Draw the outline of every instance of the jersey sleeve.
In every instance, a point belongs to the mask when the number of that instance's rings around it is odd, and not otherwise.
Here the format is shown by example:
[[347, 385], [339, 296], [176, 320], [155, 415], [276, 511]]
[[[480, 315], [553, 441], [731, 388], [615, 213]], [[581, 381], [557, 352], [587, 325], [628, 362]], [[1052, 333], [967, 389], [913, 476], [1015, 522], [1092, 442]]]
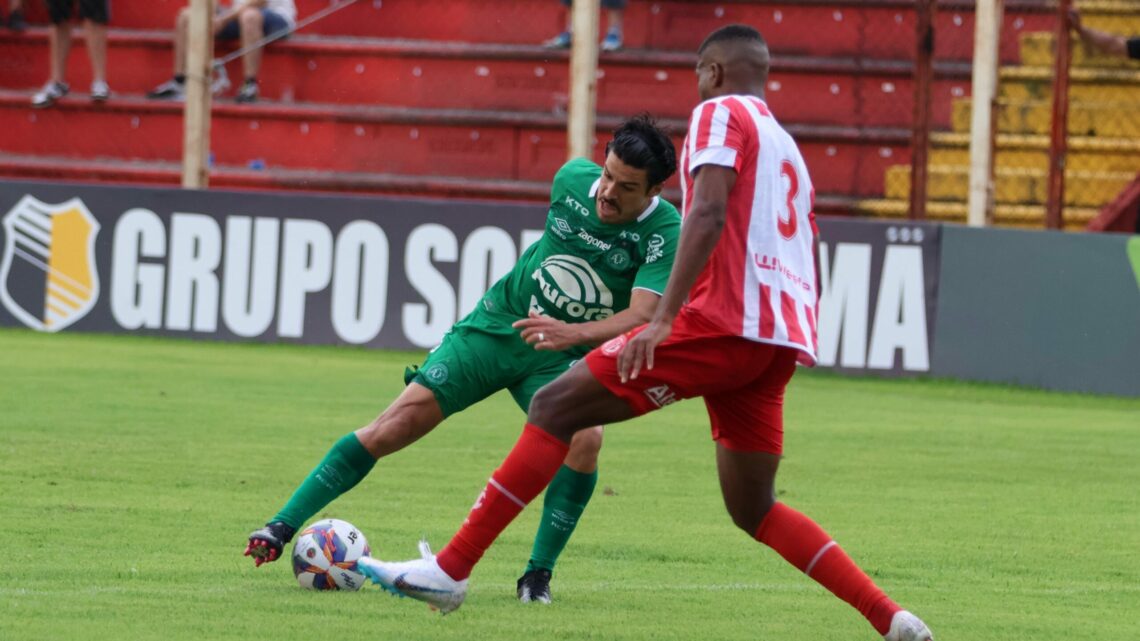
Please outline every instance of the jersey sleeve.
[[633, 289], [642, 289], [651, 291], [659, 295], [663, 295], [673, 264], [677, 247], [681, 225], [679, 216], [674, 212], [671, 221], [650, 233], [645, 242], [645, 260], [638, 270], [633, 283]]
[[557, 171], [552, 181], [551, 194], [551, 203], [561, 202], [567, 192], [572, 191], [575, 185], [592, 184], [591, 169], [598, 167], [592, 162], [583, 158], [577, 158], [568, 161]]
[[689, 158], [688, 172], [693, 175], [697, 168], [706, 164], [711, 164], [731, 168], [739, 173], [744, 159], [744, 149], [747, 123], [746, 119], [734, 114], [725, 101], [707, 101], [697, 106], [692, 113], [688, 132]]

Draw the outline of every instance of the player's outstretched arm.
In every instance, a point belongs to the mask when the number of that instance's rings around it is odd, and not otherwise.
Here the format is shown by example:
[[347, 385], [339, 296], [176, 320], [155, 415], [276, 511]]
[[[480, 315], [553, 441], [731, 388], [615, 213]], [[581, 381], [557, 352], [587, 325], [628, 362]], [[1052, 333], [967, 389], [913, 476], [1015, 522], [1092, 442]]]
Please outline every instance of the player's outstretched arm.
[[647, 328], [628, 342], [618, 358], [618, 372], [623, 382], [636, 378], [643, 366], [652, 370], [654, 348], [670, 335], [673, 321], [687, 297], [689, 292], [720, 239], [725, 222], [728, 196], [737, 179], [735, 169], [714, 165], [705, 165], [700, 167], [694, 179], [693, 202], [684, 219], [677, 251], [666, 290]]
[[1127, 39], [1121, 36], [1100, 31], [1083, 25], [1080, 14], [1076, 8], [1071, 8], [1069, 14], [1070, 24], [1080, 37], [1082, 41], [1086, 46], [1112, 56], [1123, 57], [1128, 57]]
[[608, 318], [602, 320], [579, 323], [568, 323], [532, 312], [529, 317], [513, 323], [513, 327], [519, 330], [521, 338], [539, 350], [561, 351], [575, 346], [584, 345], [596, 346], [618, 335], [648, 322], [654, 313], [660, 298], [657, 293], [642, 289], [635, 289], [631, 294], [630, 306]]

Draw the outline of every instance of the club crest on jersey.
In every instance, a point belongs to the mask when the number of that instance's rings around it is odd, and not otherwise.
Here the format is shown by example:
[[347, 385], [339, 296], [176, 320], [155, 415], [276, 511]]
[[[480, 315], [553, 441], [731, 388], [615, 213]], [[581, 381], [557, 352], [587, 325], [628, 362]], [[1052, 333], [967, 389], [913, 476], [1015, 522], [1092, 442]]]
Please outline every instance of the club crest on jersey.
[[622, 350], [627, 342], [627, 338], [625, 334], [621, 334], [604, 343], [601, 350], [604, 355], [612, 357], [618, 355]]
[[55, 205], [44, 203], [31, 196], [25, 196], [4, 217], [2, 222], [5, 240], [0, 266], [0, 301], [9, 312], [27, 326], [40, 331], [55, 332], [63, 329], [84, 317], [93, 307], [99, 296], [99, 281], [95, 260], [94, 246], [100, 225], [81, 200], [77, 198]]
[[614, 249], [607, 254], [606, 259], [607, 263], [614, 269], [623, 269], [630, 265], [630, 254], [626, 249], [618, 247]]
[[572, 317], [584, 320], [598, 320], [610, 317], [614, 314], [614, 300], [612, 292], [588, 261], [576, 256], [561, 254], [548, 257], [532, 274], [532, 278], [537, 282], [547, 303]]
[[443, 363], [436, 363], [424, 371], [424, 376], [433, 383], [438, 384], [443, 384], [449, 379], [449, 369], [447, 365]]

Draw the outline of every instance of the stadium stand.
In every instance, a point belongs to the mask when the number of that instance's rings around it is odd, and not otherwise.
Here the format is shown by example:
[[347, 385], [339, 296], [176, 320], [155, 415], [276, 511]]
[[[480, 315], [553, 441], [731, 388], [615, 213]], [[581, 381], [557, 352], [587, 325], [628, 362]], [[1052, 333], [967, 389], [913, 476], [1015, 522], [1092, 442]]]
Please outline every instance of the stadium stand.
[[[1064, 225], [1069, 229], [1084, 229], [1136, 180], [1140, 167], [1140, 112], [1134, 108], [1140, 98], [1140, 63], [1091, 54], [1075, 40], [1071, 73]], [[1003, 50], [999, 101], [996, 107], [999, 131], [995, 161], [996, 223], [1013, 226], [1041, 227], [1047, 195], [1055, 40], [1052, 30], [1026, 27], [1014, 38], [1002, 39], [1017, 45], [1014, 58]], [[932, 135], [928, 216], [934, 219], [965, 221], [968, 184], [968, 152], [971, 106], [969, 97], [959, 97], [952, 100], [951, 130]], [[1088, 25], [1122, 35], [1140, 33], [1140, 1], [1079, 2]], [[896, 165], [886, 170], [885, 199], [867, 200], [856, 208], [867, 214], [882, 216], [906, 216], [910, 186], [910, 166]], [[1105, 229], [1103, 223], [1091, 229]]]
[[[223, 97], [213, 103], [211, 184], [217, 186], [459, 196], [536, 201], [544, 200], [548, 180], [564, 159], [568, 53], [542, 49], [541, 36], [561, 29], [561, 7], [548, 0], [362, 0], [267, 49], [261, 78], [262, 102], [246, 106]], [[681, 141], [686, 116], [696, 100], [692, 69], [700, 37], [716, 26], [733, 21], [752, 23], [766, 33], [775, 54], [768, 99], [773, 110], [799, 142], [814, 177], [819, 213], [905, 215], [909, 168], [915, 4], [904, 0], [703, 2], [692, 0], [633, 1], [625, 12], [625, 51], [601, 55], [598, 85], [598, 130], [612, 128], [622, 116], [645, 109], [666, 120]], [[28, 12], [33, 27], [23, 34], [0, 32], [5, 67], [0, 86], [0, 176], [177, 184], [182, 135], [180, 106], [143, 100], [145, 92], [170, 74], [170, 26], [186, 0], [122, 0], [116, 3], [109, 40], [114, 100], [95, 106], [82, 95], [71, 95], [52, 110], [32, 110], [29, 91], [43, 82], [47, 48], [46, 17], [37, 5]], [[933, 98], [933, 135], [931, 216], [960, 220], [958, 197], [964, 169], [973, 24], [966, 2], [944, 1], [937, 20], [938, 39]], [[998, 161], [1003, 204], [1034, 207], [1019, 196], [1038, 196], [1040, 176], [1007, 178], [1007, 158], [1047, 145], [1036, 122], [1048, 122], [1048, 96], [1033, 96], [1035, 109], [1003, 108], [1003, 132], [1019, 117], [1023, 127], [1002, 140]], [[1002, 62], [1033, 61], [1003, 72], [1005, 91], [1029, 93], [1041, 83], [1017, 75], [1046, 71], [1049, 42], [1041, 40], [1053, 16], [1031, 10], [1003, 37]], [[1096, 178], [1106, 192], [1118, 187], [1126, 166], [1136, 167], [1138, 140], [1107, 146], [1092, 140], [1088, 151], [1120, 161], [1115, 174]], [[75, 87], [85, 87], [88, 71], [74, 55], [69, 70]], [[298, 0], [299, 18], [328, 6], [328, 0]], [[1035, 208], [1001, 222], [1041, 219]], [[1074, 109], [1074, 118], [1096, 118], [1095, 108]], [[1074, 163], [1078, 165], [1083, 142], [1074, 141]], [[1081, 68], [1078, 73], [1131, 73]], [[1006, 5], [1042, 5], [1038, 2], [1009, 0]], [[231, 77], [241, 77], [236, 61], [229, 68]]]

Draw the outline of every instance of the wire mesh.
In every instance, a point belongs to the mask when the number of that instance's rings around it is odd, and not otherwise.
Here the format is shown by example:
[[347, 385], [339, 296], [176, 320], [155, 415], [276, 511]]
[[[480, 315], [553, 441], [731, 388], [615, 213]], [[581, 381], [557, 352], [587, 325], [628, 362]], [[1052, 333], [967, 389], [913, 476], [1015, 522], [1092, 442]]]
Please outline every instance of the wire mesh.
[[[231, 86], [221, 88], [213, 103], [211, 184], [218, 186], [326, 189], [542, 200], [551, 175], [565, 159], [568, 88], [567, 10], [559, 0], [359, 0], [264, 48], [257, 74], [257, 102], [235, 101], [248, 71], [241, 56], [224, 66]], [[723, 0], [631, 0], [622, 6], [604, 2], [601, 20], [603, 46], [597, 77], [598, 140], [624, 117], [647, 110], [673, 129], [678, 145], [697, 95], [693, 69], [696, 47], [711, 30], [736, 21], [755, 26], [766, 36], [774, 57], [766, 97], [774, 114], [797, 139], [814, 178], [819, 212], [904, 217], [912, 213], [915, 144], [928, 143], [926, 212], [933, 219], [965, 221], [975, 3], [965, 0]], [[94, 80], [82, 27], [78, 25], [65, 76], [72, 92], [49, 109], [33, 109], [31, 99], [49, 77], [49, 18], [41, 0], [25, 0], [29, 28], [20, 34], [0, 27], [0, 175], [177, 183], [182, 146], [181, 105], [175, 100], [150, 99], [146, 95], [171, 78], [175, 65], [174, 35], [187, 0], [116, 0], [110, 20], [107, 53], [111, 100], [93, 104], [87, 91]], [[1001, 35], [994, 195], [996, 223], [1041, 226], [1047, 197], [1056, 4], [1042, 0], [1006, 0]], [[1140, 66], [1123, 58], [1094, 54], [1074, 40], [1064, 219], [1069, 228], [1083, 226], [1134, 179], [1140, 163], [1140, 113], [1133, 109], [1140, 84]], [[1121, 35], [1140, 34], [1140, 0], [1078, 1], [1085, 25]], [[934, 5], [932, 73], [926, 91], [915, 91], [921, 84], [919, 14], [924, 2]], [[338, 0], [295, 0], [297, 22], [329, 10]], [[217, 42], [213, 56], [233, 54], [241, 38]], [[915, 109], [928, 99], [929, 122]], [[666, 194], [677, 198], [675, 179]]]

